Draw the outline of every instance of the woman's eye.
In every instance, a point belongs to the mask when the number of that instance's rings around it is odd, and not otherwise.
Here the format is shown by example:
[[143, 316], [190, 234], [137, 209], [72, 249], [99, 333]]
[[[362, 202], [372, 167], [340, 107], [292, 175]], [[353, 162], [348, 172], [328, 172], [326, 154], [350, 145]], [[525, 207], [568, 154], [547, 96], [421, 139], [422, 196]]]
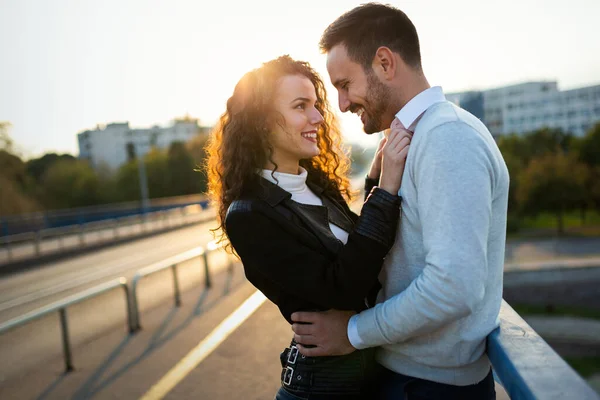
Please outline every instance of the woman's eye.
[[302, 104], [298, 104], [295, 108], [304, 110], [306, 107], [304, 103], [300, 103]]

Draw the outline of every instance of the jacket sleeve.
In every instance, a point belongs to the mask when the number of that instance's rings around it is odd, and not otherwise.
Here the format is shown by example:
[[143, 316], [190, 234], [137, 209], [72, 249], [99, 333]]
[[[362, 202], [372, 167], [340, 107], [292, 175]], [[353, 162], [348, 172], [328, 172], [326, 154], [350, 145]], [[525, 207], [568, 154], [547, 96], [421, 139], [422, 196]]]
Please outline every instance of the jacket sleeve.
[[284, 291], [325, 308], [348, 309], [357, 309], [364, 308], [364, 299], [376, 281], [385, 257], [393, 244], [400, 211], [400, 197], [392, 195], [378, 188], [374, 188], [364, 205], [360, 216], [354, 230], [349, 235], [347, 243], [343, 246], [334, 259], [319, 250], [304, 243], [285, 226], [256, 206], [230, 208], [226, 218], [226, 228], [230, 241], [243, 262], [247, 275], [259, 274]]
[[368, 196], [372, 190], [372, 189], [378, 185], [378, 179], [369, 178], [368, 174], [365, 178], [364, 191], [365, 201]]

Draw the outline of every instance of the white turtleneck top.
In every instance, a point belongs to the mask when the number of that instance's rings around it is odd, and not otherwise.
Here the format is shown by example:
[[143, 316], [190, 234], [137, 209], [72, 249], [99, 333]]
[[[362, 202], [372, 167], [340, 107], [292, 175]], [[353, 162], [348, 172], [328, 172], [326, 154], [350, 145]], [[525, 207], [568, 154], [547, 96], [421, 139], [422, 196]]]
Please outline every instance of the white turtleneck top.
[[[279, 172], [274, 172], [270, 170], [263, 169], [261, 173], [262, 177], [277, 185], [292, 195], [292, 200], [293, 200], [299, 203], [311, 205], [324, 205], [318, 196], [314, 194], [306, 184], [307, 172], [304, 168], [300, 167], [300, 173], [297, 175]], [[349, 233], [335, 225], [330, 223], [329, 225], [330, 229], [335, 236], [345, 244], [347, 241]], [[277, 178], [277, 182], [273, 177]]]

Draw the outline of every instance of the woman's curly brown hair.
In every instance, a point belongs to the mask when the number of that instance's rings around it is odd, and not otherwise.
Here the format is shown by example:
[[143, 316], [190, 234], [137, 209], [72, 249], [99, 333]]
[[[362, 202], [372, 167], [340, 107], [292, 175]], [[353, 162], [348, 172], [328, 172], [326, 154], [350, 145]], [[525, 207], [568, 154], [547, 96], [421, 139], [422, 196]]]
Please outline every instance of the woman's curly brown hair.
[[[207, 161], [205, 167], [207, 171], [209, 195], [213, 204], [217, 210], [217, 221], [220, 225], [212, 232], [218, 235], [219, 242], [227, 239], [225, 224], [226, 213], [231, 203], [240, 197], [247, 187], [257, 184], [260, 178], [258, 171], [264, 168], [270, 163], [278, 167], [272, 158], [273, 148], [268, 140], [275, 123], [284, 124], [282, 117], [274, 108], [274, 99], [277, 87], [281, 78], [291, 75], [301, 75], [306, 77], [314, 84], [317, 99], [315, 107], [325, 119], [318, 129], [318, 146], [321, 152], [318, 156], [300, 161], [300, 166], [306, 169], [308, 173], [307, 181], [314, 183], [323, 188], [326, 194], [336, 199], [349, 201], [352, 195], [347, 175], [350, 164], [349, 159], [342, 146], [342, 139], [336, 118], [327, 100], [325, 87], [323, 81], [307, 62], [297, 61], [286, 55], [265, 63], [260, 67], [245, 74], [237, 84], [232, 95], [227, 102], [227, 109], [212, 132], [207, 145]], [[227, 244], [227, 249], [231, 251], [231, 245]]]

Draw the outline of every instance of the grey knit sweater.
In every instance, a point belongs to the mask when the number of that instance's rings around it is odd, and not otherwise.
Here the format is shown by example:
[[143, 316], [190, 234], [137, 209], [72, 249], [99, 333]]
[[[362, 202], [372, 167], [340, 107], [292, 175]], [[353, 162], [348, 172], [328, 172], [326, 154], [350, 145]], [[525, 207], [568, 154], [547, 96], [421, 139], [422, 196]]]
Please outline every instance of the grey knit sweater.
[[362, 343], [361, 348], [379, 346], [378, 361], [387, 368], [406, 375], [454, 385], [467, 385], [477, 383], [489, 373], [490, 364], [485, 352], [486, 337], [498, 324], [498, 316], [501, 303], [509, 177], [502, 155], [488, 130], [476, 117], [446, 101], [433, 105], [425, 112], [416, 126], [407, 161], [400, 193], [403, 197], [401, 218], [395, 243], [385, 262], [380, 278], [383, 285], [376, 306], [356, 316], [356, 327]]

